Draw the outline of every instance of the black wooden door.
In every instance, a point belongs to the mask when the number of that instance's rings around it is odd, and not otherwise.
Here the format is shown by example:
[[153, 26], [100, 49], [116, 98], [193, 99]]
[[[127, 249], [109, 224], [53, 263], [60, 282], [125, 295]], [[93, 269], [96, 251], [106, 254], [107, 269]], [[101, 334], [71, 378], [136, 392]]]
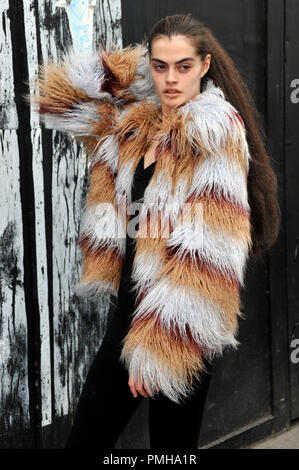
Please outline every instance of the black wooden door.
[[298, 252], [299, 248], [299, 234], [298, 230], [299, 212], [299, 163], [298, 159], [299, 151], [299, 137], [298, 133], [299, 117], [299, 68], [298, 64], [299, 42], [298, 30], [299, 12], [299, 3], [293, 0], [288, 0], [286, 12], [286, 43], [285, 96], [286, 122], [285, 128], [286, 132], [285, 137], [286, 141], [285, 156], [286, 200], [286, 211], [287, 267], [286, 271], [287, 277], [288, 331], [290, 342], [290, 362], [289, 360], [291, 419], [299, 418], [299, 256]]
[[[246, 281], [246, 289], [242, 294], [246, 320], [240, 321], [239, 338], [241, 345], [238, 351], [227, 351], [222, 358], [217, 360], [209, 391], [199, 445], [201, 447], [241, 447], [283, 428], [288, 425], [291, 407], [293, 419], [298, 415], [298, 400], [295, 396], [298, 389], [298, 365], [291, 370], [291, 402], [289, 401], [288, 354], [288, 340], [285, 295], [285, 260], [284, 242], [285, 238], [284, 199], [284, 90], [283, 59], [285, 26], [283, 2], [254, 0], [212, 0], [208, 2], [189, 0], [149, 0], [145, 1], [125, 0], [122, 5], [123, 46], [143, 40], [157, 20], [164, 16], [179, 13], [189, 13], [205, 23], [230, 54], [239, 69], [253, 96], [263, 119], [268, 137], [267, 144], [279, 182], [282, 213], [282, 229], [276, 244], [260, 262], [249, 263]], [[291, 1], [286, 4], [288, 11], [287, 17], [294, 36], [296, 21], [292, 15], [296, 5]], [[289, 189], [289, 210], [295, 211], [297, 186], [293, 184]], [[298, 218], [294, 217], [291, 226], [293, 251]], [[132, 437], [133, 426], [130, 433], [124, 434], [118, 444], [130, 447], [130, 443], [126, 436]], [[289, 61], [295, 66], [294, 42], [289, 43]], [[292, 158], [296, 158], [295, 143], [298, 147], [298, 138], [295, 133], [293, 137]], [[290, 173], [297, 167], [294, 161], [289, 161]], [[296, 315], [294, 301], [294, 312], [289, 312], [292, 325]], [[297, 268], [293, 257], [291, 262], [293, 271]], [[296, 112], [291, 108], [288, 113]]]

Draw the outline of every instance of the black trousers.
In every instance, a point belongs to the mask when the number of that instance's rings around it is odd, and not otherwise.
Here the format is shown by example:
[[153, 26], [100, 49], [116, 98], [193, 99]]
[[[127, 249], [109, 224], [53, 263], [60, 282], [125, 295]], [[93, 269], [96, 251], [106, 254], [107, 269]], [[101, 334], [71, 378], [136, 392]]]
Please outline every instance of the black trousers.
[[[121, 309], [116, 309], [96, 356], [92, 364], [83, 387], [77, 408], [74, 422], [65, 446], [66, 449], [85, 449], [96, 450], [113, 449], [120, 435], [136, 409], [145, 397], [139, 395], [134, 398], [128, 384], [129, 377], [128, 372], [119, 360], [121, 349], [121, 341], [128, 330], [129, 322]], [[196, 449], [198, 441], [204, 408], [213, 366], [207, 362], [208, 371], [196, 388], [196, 392], [181, 404], [175, 403], [160, 393], [153, 398], [148, 397], [149, 403], [149, 432], [151, 449]]]

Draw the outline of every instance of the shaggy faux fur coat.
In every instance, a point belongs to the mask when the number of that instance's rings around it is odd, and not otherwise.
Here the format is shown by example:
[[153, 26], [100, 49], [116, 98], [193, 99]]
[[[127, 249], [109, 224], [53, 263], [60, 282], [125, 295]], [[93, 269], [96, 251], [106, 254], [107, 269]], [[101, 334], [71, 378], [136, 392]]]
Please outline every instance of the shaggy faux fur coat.
[[245, 268], [251, 245], [250, 216], [247, 189], [247, 176], [251, 158], [248, 147], [244, 123], [239, 113], [226, 99], [222, 90], [209, 78], [204, 79], [202, 89], [195, 99], [186, 103], [166, 117], [162, 115], [160, 103], [152, 82], [148, 56], [143, 46], [139, 44], [124, 49], [112, 48], [108, 51], [101, 49], [85, 57], [69, 51], [58, 64], [45, 64], [36, 83], [38, 92], [31, 95], [47, 128], [58, 130], [83, 143], [88, 156], [90, 184], [78, 240], [83, 254], [82, 276], [75, 288], [76, 294], [96, 298], [107, 294], [117, 296], [126, 246], [126, 233], [130, 212], [132, 182], [135, 169], [154, 137], [158, 138], [154, 175], [145, 191], [137, 236], [132, 276], [136, 292], [136, 304], [129, 331], [122, 345], [121, 360], [137, 383], [140, 378], [146, 387], [156, 392], [157, 388], [172, 401], [177, 402], [193, 393], [195, 376], [200, 380], [205, 367], [204, 361], [223, 354], [225, 346], [237, 347], [238, 316], [242, 316], [240, 309], [240, 290], [244, 285]]

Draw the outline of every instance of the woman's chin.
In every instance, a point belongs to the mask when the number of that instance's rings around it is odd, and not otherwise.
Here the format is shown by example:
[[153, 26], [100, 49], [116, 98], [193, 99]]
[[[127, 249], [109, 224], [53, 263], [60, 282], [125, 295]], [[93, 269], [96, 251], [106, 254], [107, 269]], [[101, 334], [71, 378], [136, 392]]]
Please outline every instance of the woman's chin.
[[168, 113], [182, 106], [186, 103], [186, 101], [181, 99], [180, 100], [172, 99], [171, 102], [168, 99], [167, 101], [163, 100], [161, 101], [162, 105], [162, 108], [165, 113]]

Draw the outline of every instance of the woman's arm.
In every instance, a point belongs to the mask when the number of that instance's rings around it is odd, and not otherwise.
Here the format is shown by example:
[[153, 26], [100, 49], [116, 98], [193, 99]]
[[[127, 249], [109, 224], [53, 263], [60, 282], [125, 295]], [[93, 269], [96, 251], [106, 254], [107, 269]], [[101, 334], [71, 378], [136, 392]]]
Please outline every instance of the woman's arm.
[[123, 49], [116, 49], [107, 52], [101, 49], [86, 55], [75, 53], [71, 48], [57, 64], [53, 62], [40, 66], [40, 76], [34, 83], [34, 93], [27, 96], [27, 100], [33, 103], [46, 128], [54, 129], [68, 134], [76, 140], [83, 142], [89, 153], [95, 151], [100, 138], [113, 133], [113, 129], [121, 109], [138, 99], [129, 89], [134, 79], [140, 56], [143, 51], [141, 46], [130, 46]]
[[138, 88], [136, 84], [136, 73], [143, 62], [142, 58], [144, 51], [142, 46], [136, 45], [121, 49], [114, 48], [107, 51], [101, 49], [86, 55], [79, 54], [70, 49], [58, 63], [49, 63], [41, 66], [39, 78], [34, 83], [34, 93], [26, 98], [34, 105], [46, 127], [65, 133], [75, 140], [82, 142], [90, 161], [89, 170], [90, 183], [82, 220], [78, 242], [83, 255], [83, 262], [81, 278], [73, 288], [77, 295], [98, 298], [107, 293], [116, 295], [120, 280], [120, 270], [123, 260], [125, 238], [111, 235], [111, 229], [117, 225], [117, 208], [115, 204], [115, 177], [118, 167], [118, 145], [115, 129], [119, 118], [129, 105], [138, 100]]

